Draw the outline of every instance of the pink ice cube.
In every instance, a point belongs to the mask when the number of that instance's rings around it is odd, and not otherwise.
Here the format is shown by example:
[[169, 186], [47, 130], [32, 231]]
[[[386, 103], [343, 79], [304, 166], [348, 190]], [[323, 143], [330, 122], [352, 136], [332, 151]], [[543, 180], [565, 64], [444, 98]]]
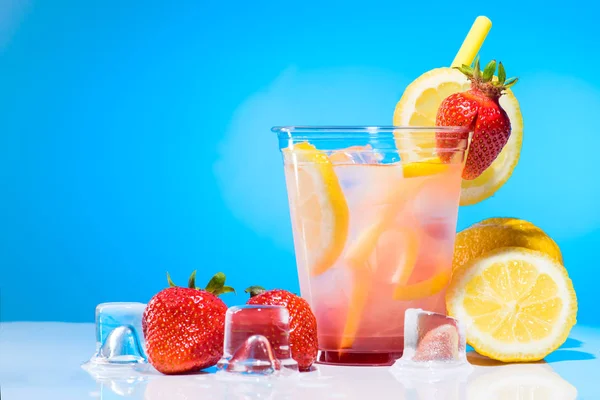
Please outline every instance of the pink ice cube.
[[449, 324], [444, 324], [430, 330], [419, 340], [416, 350], [412, 359], [414, 361], [433, 361], [440, 360], [444, 361], [459, 360], [459, 336], [456, 326]]
[[397, 369], [426, 369], [436, 371], [454, 370], [458, 367], [463, 367], [470, 370], [470, 366], [466, 359], [466, 338], [464, 326], [457, 320], [448, 316], [419, 309], [407, 309], [405, 313], [405, 324], [404, 331], [405, 339], [403, 356], [393, 365]]
[[227, 372], [235, 372], [249, 374], [258, 374], [262, 375], [275, 373], [283, 368], [289, 371], [298, 371], [297, 363], [291, 357], [289, 341], [289, 313], [285, 307], [277, 306], [270, 306], [246, 305], [233, 307], [227, 311], [225, 325], [224, 352], [223, 357], [218, 364], [218, 368]]

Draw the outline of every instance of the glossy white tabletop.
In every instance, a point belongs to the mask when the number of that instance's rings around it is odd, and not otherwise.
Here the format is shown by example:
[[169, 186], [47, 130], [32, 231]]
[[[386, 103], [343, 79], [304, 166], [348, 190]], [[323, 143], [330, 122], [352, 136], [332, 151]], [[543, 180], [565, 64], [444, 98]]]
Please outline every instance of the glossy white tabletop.
[[158, 400], [227, 399], [369, 399], [452, 400], [456, 399], [483, 400], [541, 400], [600, 399], [600, 328], [575, 327], [565, 345], [546, 358], [545, 362], [530, 364], [500, 364], [480, 357], [473, 353], [468, 356], [475, 368], [464, 381], [450, 380], [434, 384], [417, 381], [408, 376], [397, 376], [391, 373], [389, 368], [345, 367], [317, 366], [315, 371], [302, 374], [297, 381], [271, 384], [263, 382], [234, 383], [220, 380], [214, 373], [214, 369], [203, 373], [181, 376], [165, 376], [153, 371], [146, 372], [136, 379], [106, 376], [94, 378], [80, 366], [92, 355], [95, 348], [94, 324], [46, 323], [2, 323], [0, 327], [0, 383], [2, 400], [137, 399]]

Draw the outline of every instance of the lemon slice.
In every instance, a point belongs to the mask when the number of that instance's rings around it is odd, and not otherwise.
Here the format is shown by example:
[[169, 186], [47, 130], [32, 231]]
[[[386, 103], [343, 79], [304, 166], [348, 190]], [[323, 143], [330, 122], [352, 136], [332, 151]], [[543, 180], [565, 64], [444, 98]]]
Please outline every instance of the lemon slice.
[[445, 172], [447, 171], [449, 167], [448, 164], [444, 164], [438, 157], [431, 159], [418, 162], [410, 162], [403, 165], [403, 174], [405, 178], [409, 178], [425, 176], [433, 175]]
[[[470, 84], [466, 76], [456, 69], [446, 68], [438, 68], [427, 72], [420, 76], [407, 87], [402, 97], [396, 106], [393, 119], [394, 126], [435, 126], [437, 111], [442, 101], [451, 94], [470, 89]], [[479, 177], [469, 181], [463, 179], [460, 204], [469, 205], [477, 203], [493, 195], [510, 177], [518, 161], [522, 144], [523, 128], [523, 120], [518, 102], [511, 90], [507, 89], [505, 93], [500, 99], [500, 104], [507, 113], [511, 122], [511, 135], [506, 145], [491, 166]], [[406, 146], [406, 143], [399, 143], [399, 147]], [[434, 147], [436, 143], [432, 142], [429, 146]], [[406, 137], [400, 140], [411, 140]]]
[[563, 344], [576, 321], [577, 301], [573, 286], [564, 267], [554, 259], [543, 253], [523, 248], [508, 247], [495, 250], [462, 266], [455, 271], [446, 296], [446, 305], [450, 315], [463, 321], [467, 327], [467, 341], [478, 353], [500, 361], [509, 362], [531, 361], [540, 360]]
[[331, 161], [325, 153], [318, 150], [311, 144], [303, 142], [294, 145], [293, 149], [284, 149], [285, 157], [294, 157], [293, 162], [298, 166], [294, 171], [293, 182], [288, 183], [293, 186], [290, 191], [292, 214], [295, 228], [300, 235], [305, 246], [302, 250], [310, 271], [312, 275], [319, 275], [328, 270], [335, 262], [343, 251], [348, 234], [349, 220], [349, 209], [344, 195]]
[[489, 218], [467, 228], [456, 235], [453, 268], [455, 269], [475, 258], [483, 255], [492, 250], [503, 247], [522, 247], [543, 252], [562, 263], [562, 255], [559, 246], [541, 229], [530, 222], [514, 218]]
[[[372, 286], [373, 275], [376, 269], [369, 261], [380, 239], [393, 225], [394, 217], [408, 202], [409, 198], [404, 195], [405, 191], [399, 188], [393, 191], [386, 203], [393, 204], [380, 214], [371, 225], [350, 244], [345, 256], [346, 261], [351, 270], [353, 282], [349, 300], [349, 304], [341, 340], [340, 349], [346, 349], [351, 348], [360, 325], [368, 297], [369, 291]], [[399, 266], [398, 284], [403, 284], [410, 278], [418, 253], [418, 236], [408, 230], [399, 233], [406, 242], [406, 252], [403, 265]]]
[[393, 299], [399, 301], [406, 301], [422, 299], [438, 293], [444, 289], [450, 279], [451, 274], [450, 271], [442, 271], [428, 279], [411, 285], [399, 286], [395, 289]]

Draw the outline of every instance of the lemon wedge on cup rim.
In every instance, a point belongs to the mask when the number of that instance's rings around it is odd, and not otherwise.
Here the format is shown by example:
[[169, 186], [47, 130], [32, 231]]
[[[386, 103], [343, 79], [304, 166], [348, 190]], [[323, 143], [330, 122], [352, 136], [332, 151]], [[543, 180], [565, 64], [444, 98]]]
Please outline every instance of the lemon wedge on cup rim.
[[519, 362], [540, 360], [563, 344], [576, 321], [577, 301], [573, 286], [565, 268], [554, 258], [544, 253], [520, 247], [503, 247], [490, 252], [463, 265], [456, 269], [446, 295], [446, 306], [450, 315], [464, 322], [467, 327], [467, 342], [480, 354], [505, 362]]
[[[411, 83], [404, 92], [395, 109], [393, 120], [394, 126], [435, 126], [437, 111], [442, 101], [451, 94], [468, 90], [470, 87], [470, 83], [466, 76], [458, 70], [450, 68], [438, 68], [426, 72]], [[474, 180], [463, 180], [460, 201], [460, 205], [471, 205], [491, 197], [510, 177], [519, 159], [522, 144], [523, 132], [523, 120], [518, 101], [509, 88], [500, 98], [500, 104], [509, 117], [511, 124], [511, 135], [506, 145], [493, 163], [484, 173]], [[400, 148], [407, 145], [407, 142], [399, 143]], [[410, 140], [408, 137], [400, 140]], [[435, 147], [435, 142], [430, 145]]]

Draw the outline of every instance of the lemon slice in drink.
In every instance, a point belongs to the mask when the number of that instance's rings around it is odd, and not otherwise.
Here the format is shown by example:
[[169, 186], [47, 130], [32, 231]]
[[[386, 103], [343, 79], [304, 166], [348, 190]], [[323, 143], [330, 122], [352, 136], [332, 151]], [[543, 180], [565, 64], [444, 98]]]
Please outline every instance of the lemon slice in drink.
[[426, 160], [419, 162], [411, 162], [404, 164], [403, 169], [403, 174], [405, 178], [419, 177], [433, 175], [445, 172], [448, 168], [448, 165], [443, 163], [438, 157]]
[[311, 275], [318, 275], [326, 271], [332, 266], [343, 251], [348, 234], [349, 220], [349, 209], [338, 179], [335, 173], [332, 162], [324, 152], [318, 150], [311, 144], [305, 142], [294, 145], [293, 150], [284, 149], [284, 157], [294, 157], [298, 165], [295, 171], [295, 178], [291, 185], [290, 191], [292, 199], [291, 203], [295, 229], [299, 230], [305, 245], [305, 256]]
[[558, 261], [544, 253], [517, 247], [506, 247], [495, 250], [460, 267], [455, 271], [446, 296], [446, 303], [449, 314], [464, 322], [467, 327], [467, 341], [478, 353], [500, 361], [509, 362], [535, 361], [543, 358], [563, 344], [576, 321], [577, 301], [574, 289], [566, 270]]
[[[420, 76], [407, 87], [394, 112], [393, 123], [397, 126], [435, 126], [436, 117], [439, 106], [445, 98], [454, 93], [469, 90], [470, 83], [464, 74], [453, 68], [438, 68], [427, 72]], [[507, 113], [511, 122], [511, 135], [503, 150], [489, 168], [485, 170], [483, 174], [474, 180], [463, 180], [460, 203], [462, 205], [469, 205], [477, 203], [491, 196], [509, 179], [519, 159], [522, 142], [523, 130], [523, 120], [518, 102], [511, 90], [507, 89], [505, 93], [500, 99], [500, 104]], [[399, 147], [406, 146], [408, 143], [399, 143]], [[410, 140], [410, 138], [402, 138], [401, 140]], [[432, 140], [431, 147], [436, 146]]]

